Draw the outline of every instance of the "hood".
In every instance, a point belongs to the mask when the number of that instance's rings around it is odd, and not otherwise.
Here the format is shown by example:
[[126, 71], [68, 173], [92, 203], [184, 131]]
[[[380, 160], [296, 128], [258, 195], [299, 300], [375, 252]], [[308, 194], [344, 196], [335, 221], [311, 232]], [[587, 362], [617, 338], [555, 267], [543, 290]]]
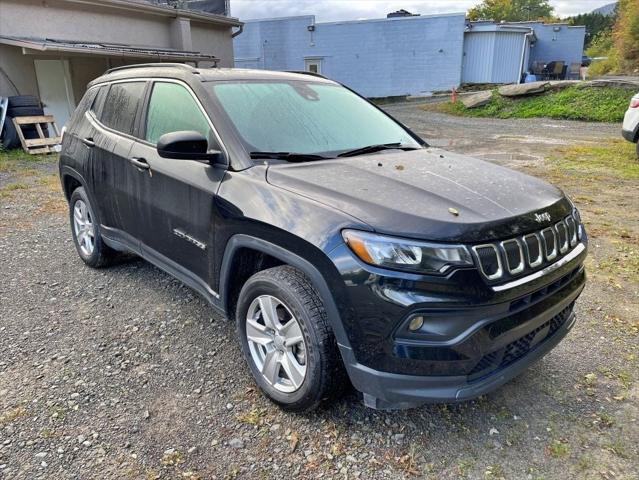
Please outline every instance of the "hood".
[[[568, 214], [572, 207], [561, 191], [544, 181], [488, 162], [432, 148], [403, 152], [397, 151], [340, 159], [298, 164], [276, 164], [269, 167], [266, 178], [270, 184], [309, 198], [357, 218], [377, 232], [431, 240], [457, 242], [478, 242], [512, 237], [520, 234], [539, 230], [555, 223]], [[541, 224], [535, 213], [550, 213], [550, 221]]]

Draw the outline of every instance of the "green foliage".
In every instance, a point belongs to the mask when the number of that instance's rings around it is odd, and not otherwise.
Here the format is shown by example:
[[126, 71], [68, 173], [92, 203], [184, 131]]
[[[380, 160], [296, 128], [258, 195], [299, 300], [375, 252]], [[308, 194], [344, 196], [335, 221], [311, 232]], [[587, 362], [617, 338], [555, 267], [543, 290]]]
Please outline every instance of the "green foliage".
[[592, 42], [590, 46], [586, 51], [587, 55], [593, 58], [604, 58], [601, 60], [594, 60], [589, 70], [589, 74], [592, 76], [597, 76], [602, 75], [616, 71], [618, 68], [618, 56], [612, 31], [606, 32], [604, 31], [599, 34]]
[[482, 3], [469, 10], [468, 17], [472, 20], [517, 21], [523, 21], [545, 19], [550, 19], [553, 15], [554, 9], [550, 4], [548, 0], [483, 0]]
[[539, 117], [613, 123], [621, 122], [633, 93], [624, 88], [591, 88], [571, 87], [558, 91], [552, 91], [545, 94], [511, 99], [503, 97], [495, 92], [490, 103], [482, 107], [467, 109], [461, 102], [436, 105], [436, 110], [458, 115], [475, 117], [510, 118], [532, 118]]
[[567, 18], [566, 20], [570, 25], [577, 26], [586, 26], [586, 31], [585, 47], [587, 50], [599, 36], [608, 34], [610, 36], [616, 21], [616, 16], [608, 16], [597, 13], [588, 13], [584, 14], [580, 14], [576, 16]]
[[627, 72], [635, 72], [639, 71], [639, 0], [620, 0], [618, 6], [618, 20], [615, 29], [615, 42], [619, 57], [619, 66], [622, 71]]
[[620, 0], [617, 7], [617, 19], [612, 34], [603, 31], [593, 39], [591, 46], [587, 51], [588, 55], [596, 57], [606, 57], [606, 59], [594, 62], [590, 69], [591, 75], [600, 75], [610, 73], [639, 73], [639, 0]]

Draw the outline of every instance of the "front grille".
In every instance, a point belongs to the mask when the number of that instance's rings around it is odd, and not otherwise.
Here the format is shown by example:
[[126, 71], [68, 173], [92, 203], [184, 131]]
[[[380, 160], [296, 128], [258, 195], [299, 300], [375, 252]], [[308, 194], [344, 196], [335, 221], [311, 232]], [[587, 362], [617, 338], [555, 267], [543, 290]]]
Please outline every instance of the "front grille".
[[498, 249], [495, 245], [487, 245], [475, 247], [475, 252], [478, 256], [483, 274], [490, 280], [501, 277], [502, 273], [501, 262]]
[[534, 233], [496, 243], [479, 245], [472, 248], [484, 277], [490, 281], [502, 280], [507, 277], [514, 277], [528, 274], [535, 270], [542, 268], [572, 250], [579, 243], [581, 231], [579, 221], [571, 215], [554, 225]]
[[497, 351], [491, 352], [483, 356], [469, 374], [471, 381], [481, 378], [496, 371], [507, 367], [521, 358], [530, 352], [537, 346], [543, 343], [552, 337], [566, 322], [572, 313], [573, 305], [571, 305], [557, 315], [524, 336], [510, 343], [503, 348]]

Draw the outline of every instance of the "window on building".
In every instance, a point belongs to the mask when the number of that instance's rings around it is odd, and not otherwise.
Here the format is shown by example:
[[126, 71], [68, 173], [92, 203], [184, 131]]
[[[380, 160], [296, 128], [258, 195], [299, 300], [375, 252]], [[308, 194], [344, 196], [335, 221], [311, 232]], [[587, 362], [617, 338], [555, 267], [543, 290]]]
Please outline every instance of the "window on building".
[[321, 74], [321, 59], [308, 59], [305, 61], [306, 71], [317, 74]]
[[211, 145], [211, 131], [208, 120], [190, 93], [181, 85], [173, 83], [157, 82], [154, 86], [149, 104], [146, 127], [146, 140], [156, 145], [159, 138], [164, 134], [179, 131], [196, 131], [208, 138]]
[[136, 113], [144, 92], [145, 86], [145, 82], [129, 82], [125, 83], [119, 83], [111, 85], [103, 106], [100, 121], [108, 127], [120, 132], [128, 134], [132, 134], [134, 129]]

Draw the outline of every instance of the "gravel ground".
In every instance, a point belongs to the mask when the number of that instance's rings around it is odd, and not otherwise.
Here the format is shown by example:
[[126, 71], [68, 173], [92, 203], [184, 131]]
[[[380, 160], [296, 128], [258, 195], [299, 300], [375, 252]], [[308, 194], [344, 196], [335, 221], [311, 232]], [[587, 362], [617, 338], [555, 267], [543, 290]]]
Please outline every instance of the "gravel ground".
[[[637, 479], [639, 442], [637, 370], [637, 283], [610, 284], [608, 279], [594, 275], [577, 307], [579, 324], [559, 347], [520, 377], [490, 395], [460, 405], [433, 405], [403, 412], [379, 412], [364, 408], [356, 393], [309, 416], [284, 414], [257, 393], [236, 343], [232, 326], [214, 313], [195, 293], [144, 261], [132, 259], [109, 269], [96, 271], [83, 266], [72, 246], [64, 203], [55, 179], [53, 161], [23, 162], [0, 174], [0, 479], [243, 478], [506, 478], [510, 479], [567, 478]], [[390, 111], [434, 143], [528, 170], [554, 146], [570, 141], [618, 135], [618, 127], [538, 120], [521, 122], [455, 118], [421, 112], [413, 105], [388, 106]], [[622, 194], [637, 195], [630, 188]], [[639, 216], [639, 207], [629, 214]]]

